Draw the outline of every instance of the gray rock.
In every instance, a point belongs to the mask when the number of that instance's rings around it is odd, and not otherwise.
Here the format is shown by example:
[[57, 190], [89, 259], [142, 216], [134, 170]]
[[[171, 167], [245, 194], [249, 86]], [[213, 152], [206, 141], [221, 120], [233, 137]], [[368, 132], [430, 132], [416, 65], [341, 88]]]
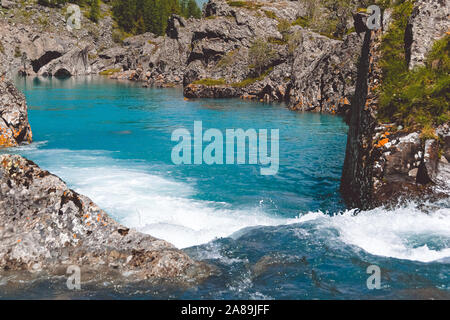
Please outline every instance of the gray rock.
[[208, 267], [194, 261], [185, 254], [168, 243], [120, 225], [112, 219], [89, 199], [69, 189], [61, 179], [41, 169], [31, 161], [16, 155], [1, 155], [0, 163], [0, 269], [14, 271], [20, 270], [33, 272], [40, 271], [53, 275], [66, 270], [69, 265], [79, 266], [82, 272], [95, 272], [100, 275], [114, 271], [118, 277], [126, 277], [127, 281], [150, 279], [198, 280], [208, 275]]
[[1, 0], [1, 7], [6, 9], [10, 9], [16, 5], [15, 1], [7, 0]]
[[446, 32], [450, 31], [450, 6], [446, 0], [419, 0], [415, 2], [413, 12], [408, 21], [405, 37], [407, 62], [409, 63], [409, 68], [412, 69], [417, 66], [424, 65], [427, 55], [432, 48], [434, 42], [439, 39], [445, 36]]
[[32, 132], [28, 121], [27, 106], [24, 95], [15, 88], [14, 84], [3, 76], [1, 76], [0, 81], [0, 147], [7, 147], [16, 146], [24, 142], [29, 143], [32, 141]]

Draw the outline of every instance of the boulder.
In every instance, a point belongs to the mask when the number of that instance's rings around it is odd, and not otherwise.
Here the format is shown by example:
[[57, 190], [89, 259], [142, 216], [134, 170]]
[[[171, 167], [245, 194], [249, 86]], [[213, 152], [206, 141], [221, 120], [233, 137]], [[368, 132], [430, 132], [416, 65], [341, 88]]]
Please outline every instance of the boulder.
[[22, 143], [30, 143], [32, 140], [32, 132], [28, 120], [27, 106], [24, 95], [19, 91], [17, 89], [11, 81], [5, 78], [5, 76], [1, 76], [0, 81], [0, 147], [11, 147], [16, 146]]
[[166, 242], [138, 232], [118, 224], [88, 198], [73, 191], [59, 178], [40, 168], [33, 162], [17, 155], [1, 155], [0, 160], [0, 233], [0, 270], [42, 272], [51, 275], [64, 274], [69, 266], [78, 266], [82, 272], [94, 272], [100, 276], [113, 273], [119, 278], [124, 278], [128, 281], [135, 281], [147, 279], [198, 280], [207, 275], [209, 269], [204, 265], [194, 261], [184, 253]]

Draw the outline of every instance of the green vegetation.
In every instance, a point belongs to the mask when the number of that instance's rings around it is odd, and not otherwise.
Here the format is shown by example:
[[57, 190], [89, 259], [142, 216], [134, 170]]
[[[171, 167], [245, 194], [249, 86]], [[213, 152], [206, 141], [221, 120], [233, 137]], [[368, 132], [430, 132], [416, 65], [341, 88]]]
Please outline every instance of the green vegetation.
[[239, 50], [240, 49], [236, 49], [229, 52], [220, 59], [216, 66], [220, 69], [223, 68], [224, 68], [233, 64], [235, 59], [235, 56]]
[[448, 35], [435, 43], [427, 58], [425, 66], [418, 67], [413, 70], [408, 69], [405, 52], [405, 31], [407, 23], [407, 19], [412, 12], [413, 4], [411, 0], [404, 0], [394, 6], [393, 21], [388, 32], [383, 38], [381, 49], [382, 55], [381, 64], [383, 75], [383, 81], [381, 86], [379, 116], [382, 121], [395, 122], [411, 128], [421, 127], [425, 129], [446, 122], [450, 121], [450, 111], [449, 107], [450, 93], [450, 61], [449, 57], [450, 45], [450, 36]]
[[254, 41], [249, 50], [249, 61], [252, 61], [253, 65], [248, 67], [252, 67], [256, 71], [258, 78], [262, 74], [264, 70], [268, 65], [276, 56], [276, 52], [269, 43], [268, 43], [263, 39], [259, 38]]
[[264, 14], [267, 15], [265, 16], [271, 19], [278, 19], [276, 13], [272, 11], [270, 11], [264, 10]]
[[227, 4], [232, 7], [236, 7], [243, 8], [250, 10], [256, 10], [262, 7], [262, 4], [257, 3], [257, 1], [227, 1]]
[[22, 57], [22, 54], [19, 47], [16, 46], [15, 48], [14, 55], [15, 58], [19, 58]]
[[202, 79], [194, 81], [192, 84], [202, 85], [209, 86], [225, 85], [227, 84], [225, 80], [223, 79], [215, 79], [205, 78], [207, 79]]
[[268, 75], [273, 71], [273, 68], [271, 67], [268, 69], [262, 74], [258, 77], [252, 78], [248, 78], [236, 83], [231, 84], [233, 87], [242, 88], [250, 85], [258, 81], [262, 81]]
[[[111, 0], [112, 6], [112, 15], [116, 22], [120, 32], [116, 32], [114, 37], [116, 42], [120, 42], [123, 35], [127, 34], [132, 35], [150, 32], [158, 35], [162, 35], [166, 32], [168, 18], [173, 14], [177, 14], [187, 18], [193, 17], [196, 18], [201, 18], [202, 13], [195, 0]], [[101, 17], [100, 6], [100, 0], [38, 0], [38, 3], [45, 6], [54, 7], [62, 6], [68, 3], [74, 3], [85, 9], [86, 16], [92, 21], [97, 23]]]
[[201, 18], [201, 11], [194, 0], [113, 0], [113, 15], [120, 29], [128, 33], [135, 34], [140, 34], [146, 32], [151, 32], [158, 35], [162, 35], [166, 32], [168, 18], [173, 14], [178, 14], [188, 18], [190, 17]]
[[100, 72], [99, 74], [102, 75], [107, 76], [112, 75], [116, 73], [121, 71], [121, 69], [117, 68], [113, 69], [108, 69]]
[[92, 22], [96, 23], [99, 21], [100, 15], [100, 1], [98, 0], [91, 0], [90, 2], [91, 6], [89, 14], [89, 18]]
[[0, 42], [0, 53], [4, 54], [5, 52], [4, 46], [3, 45], [1, 41]]

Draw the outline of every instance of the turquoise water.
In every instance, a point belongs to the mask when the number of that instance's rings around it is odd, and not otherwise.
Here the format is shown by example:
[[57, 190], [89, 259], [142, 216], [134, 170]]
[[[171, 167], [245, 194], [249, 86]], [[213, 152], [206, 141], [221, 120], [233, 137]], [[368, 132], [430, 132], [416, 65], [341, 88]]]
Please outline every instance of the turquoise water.
[[[216, 266], [217, 273], [195, 288], [154, 288], [145, 283], [131, 287], [107, 288], [86, 285], [81, 293], [64, 292], [65, 281], [38, 281], [18, 295], [28, 297], [57, 297], [62, 294], [76, 297], [109, 298], [315, 299], [449, 297], [450, 245], [450, 212], [448, 203], [443, 203], [429, 215], [419, 211], [413, 204], [390, 211], [381, 208], [357, 214], [345, 209], [338, 191], [345, 149], [347, 128], [341, 118], [335, 116], [292, 112], [282, 105], [272, 105], [234, 100], [207, 100], [185, 101], [180, 89], [144, 89], [133, 83], [124, 83], [98, 78], [81, 78], [64, 80], [34, 79], [18, 81], [18, 86], [26, 93], [35, 143], [18, 149], [20, 153], [61, 177], [74, 189], [91, 198], [121, 223], [171, 242], [195, 258]], [[185, 128], [193, 132], [194, 121], [202, 121], [204, 129], [280, 129], [280, 167], [277, 176], [262, 176], [257, 165], [174, 165], [171, 160], [171, 152], [176, 143], [170, 140], [174, 129]], [[371, 264], [381, 267], [381, 290], [368, 290], [366, 283], [368, 276], [366, 270]]]

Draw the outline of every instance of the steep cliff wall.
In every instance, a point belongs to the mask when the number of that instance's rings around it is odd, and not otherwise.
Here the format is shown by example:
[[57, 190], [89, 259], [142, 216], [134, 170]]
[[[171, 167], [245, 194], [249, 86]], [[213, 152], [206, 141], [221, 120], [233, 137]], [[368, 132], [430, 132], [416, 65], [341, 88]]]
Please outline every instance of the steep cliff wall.
[[14, 84], [4, 76], [0, 76], [0, 147], [13, 147], [25, 142], [31, 143], [32, 139], [32, 132], [28, 120], [27, 106], [24, 95], [15, 88]]
[[[381, 61], [382, 53], [381, 46], [384, 40], [383, 30], [366, 32], [358, 69], [358, 76], [355, 95], [352, 102], [349, 124], [348, 141], [341, 185], [341, 191], [349, 207], [368, 208], [389, 203], [396, 203], [400, 200], [419, 198], [423, 200], [450, 196], [450, 158], [448, 152], [450, 148], [450, 123], [435, 123], [429, 134], [416, 127], [404, 128], [401, 124], [393, 122], [387, 123], [379, 118], [380, 100], [380, 92], [383, 87], [383, 71]], [[428, 14], [434, 11], [425, 9], [429, 6], [435, 6], [438, 1], [430, 0], [415, 1], [413, 17], [417, 17], [419, 11]], [[418, 23], [411, 27], [414, 19], [410, 19], [408, 30], [416, 30], [412, 35], [406, 31], [406, 42], [413, 37], [417, 46], [419, 37], [424, 37], [422, 26]], [[424, 42], [428, 49], [417, 50], [429, 52], [432, 46], [430, 44], [445, 36], [445, 32], [427, 34], [428, 39]], [[405, 67], [408, 63], [409, 57], [405, 51]], [[448, 19], [445, 23], [448, 29], [449, 24]], [[439, 4], [445, 9], [446, 4]], [[404, 50], [410, 50], [407, 45]], [[444, 109], [448, 109], [448, 104]]]

